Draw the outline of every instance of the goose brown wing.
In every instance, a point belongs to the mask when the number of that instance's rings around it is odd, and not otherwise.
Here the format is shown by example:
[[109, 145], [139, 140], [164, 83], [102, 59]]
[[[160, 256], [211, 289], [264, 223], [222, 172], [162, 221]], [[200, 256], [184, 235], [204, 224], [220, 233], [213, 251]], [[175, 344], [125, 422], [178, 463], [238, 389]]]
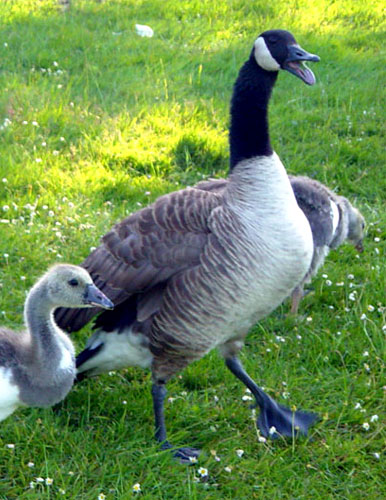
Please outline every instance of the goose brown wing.
[[[117, 305], [125, 301], [133, 294], [147, 291], [158, 284], [166, 281], [176, 273], [199, 265], [202, 251], [208, 240], [208, 220], [212, 210], [221, 204], [221, 195], [189, 188], [162, 196], [153, 204], [137, 212], [118, 223], [103, 237], [101, 245], [89, 255], [81, 265], [88, 270], [96, 285]], [[62, 309], [56, 311], [55, 318], [59, 326], [69, 331], [77, 331], [90, 321], [92, 317], [100, 312], [100, 308], [84, 309]]]

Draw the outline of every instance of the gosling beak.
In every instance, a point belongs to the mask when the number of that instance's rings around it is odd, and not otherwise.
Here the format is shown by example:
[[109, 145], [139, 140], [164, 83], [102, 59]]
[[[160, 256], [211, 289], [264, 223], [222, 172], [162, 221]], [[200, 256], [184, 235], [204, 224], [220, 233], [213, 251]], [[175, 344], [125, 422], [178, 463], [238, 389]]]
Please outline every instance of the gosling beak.
[[361, 253], [364, 251], [363, 242], [363, 240], [359, 240], [356, 244], [355, 247], [358, 252]]
[[106, 297], [94, 284], [88, 284], [85, 291], [84, 298], [85, 304], [89, 304], [91, 306], [96, 306], [101, 307], [105, 309], [113, 309], [114, 305], [111, 300]]
[[309, 53], [297, 45], [292, 45], [288, 47], [288, 57], [282, 65], [283, 69], [288, 71], [303, 80], [306, 84], [310, 85], [314, 85], [316, 80], [314, 75], [312, 71], [305, 65], [304, 61], [318, 62], [321, 59], [316, 55]]

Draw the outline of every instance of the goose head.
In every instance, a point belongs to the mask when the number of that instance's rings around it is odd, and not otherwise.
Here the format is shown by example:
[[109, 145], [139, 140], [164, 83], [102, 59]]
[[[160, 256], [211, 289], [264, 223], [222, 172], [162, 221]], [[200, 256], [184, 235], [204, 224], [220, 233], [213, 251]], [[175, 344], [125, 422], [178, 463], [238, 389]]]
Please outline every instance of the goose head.
[[305, 65], [305, 61], [317, 62], [321, 59], [316, 55], [309, 53], [300, 47], [291, 33], [284, 30], [270, 30], [261, 34], [256, 40], [254, 44], [253, 55], [258, 65], [265, 70], [275, 72], [279, 71], [280, 69], [285, 70], [293, 74], [309, 85], [315, 84], [315, 77], [312, 71]]
[[93, 282], [92, 278], [86, 270], [80, 267], [66, 264], [59, 264], [52, 267], [45, 275], [42, 280], [46, 288], [48, 301], [55, 307], [73, 307], [78, 308], [93, 307], [97, 306], [106, 309], [113, 309], [114, 305], [98, 288]]
[[348, 217], [348, 233], [347, 238], [355, 247], [359, 252], [363, 252], [363, 241], [365, 233], [365, 220], [359, 210], [349, 204]]

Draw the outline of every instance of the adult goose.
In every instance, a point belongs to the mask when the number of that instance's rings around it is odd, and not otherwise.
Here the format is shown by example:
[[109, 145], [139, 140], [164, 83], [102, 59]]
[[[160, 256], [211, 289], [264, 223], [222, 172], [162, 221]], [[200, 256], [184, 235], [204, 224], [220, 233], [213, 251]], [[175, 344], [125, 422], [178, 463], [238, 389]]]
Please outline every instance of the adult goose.
[[76, 375], [74, 347], [66, 334], [58, 328], [53, 319], [53, 310], [59, 306], [72, 307], [90, 307], [97, 306], [105, 308], [112, 308], [113, 304], [94, 284], [88, 272], [80, 267], [69, 265], [56, 265], [49, 270], [33, 287], [29, 292], [25, 303], [24, 316], [27, 329], [21, 332], [17, 332], [1, 327], [0, 332], [0, 422], [21, 406], [45, 407], [53, 405], [62, 400], [72, 387]]
[[[268, 102], [280, 69], [289, 71], [311, 86], [315, 81], [313, 74], [302, 62], [320, 59], [299, 47], [292, 34], [283, 30], [272, 30], [263, 33], [256, 39], [250, 56], [241, 69], [234, 88], [231, 106], [230, 140], [231, 168], [227, 187], [221, 195], [192, 188], [171, 193], [159, 198], [151, 205], [126, 218], [104, 236], [101, 244], [81, 265], [88, 270], [98, 286], [109, 296], [117, 307], [112, 315], [103, 313], [96, 320], [97, 331], [77, 359], [78, 372], [82, 375], [93, 375], [109, 370], [133, 365], [150, 368], [152, 372], [152, 392], [156, 429], [155, 436], [165, 450], [171, 446], [167, 439], [164, 415], [165, 383], [193, 360], [198, 360], [214, 348], [218, 348], [225, 359], [226, 367], [252, 391], [260, 408], [258, 424], [263, 435], [267, 437], [274, 426], [279, 434], [292, 436], [295, 431], [305, 434], [315, 415], [292, 411], [278, 404], [258, 387], [244, 370], [237, 356], [250, 327], [277, 307], [301, 281], [309, 268], [313, 250], [311, 231], [307, 220], [297, 204], [284, 167], [271, 147], [268, 126]], [[57, 318], [60, 325], [69, 331], [77, 331], [100, 311], [95, 309], [90, 311], [59, 311]], [[188, 461], [199, 453], [193, 448], [179, 448], [173, 454], [182, 461]]]
[[[311, 228], [314, 246], [313, 255], [310, 267], [303, 279], [296, 287], [291, 295], [292, 302], [291, 307], [291, 313], [296, 314], [301, 300], [304, 294], [304, 285], [311, 282], [312, 277], [316, 275], [319, 269], [323, 264], [331, 248], [335, 249], [347, 240], [354, 245], [359, 252], [363, 252], [363, 244], [365, 221], [360, 211], [351, 204], [348, 199], [333, 192], [326, 186], [316, 180], [303, 176], [290, 176], [289, 178], [297, 203], [307, 218]], [[228, 179], [209, 179], [196, 184], [195, 188], [220, 194], [227, 188]]]

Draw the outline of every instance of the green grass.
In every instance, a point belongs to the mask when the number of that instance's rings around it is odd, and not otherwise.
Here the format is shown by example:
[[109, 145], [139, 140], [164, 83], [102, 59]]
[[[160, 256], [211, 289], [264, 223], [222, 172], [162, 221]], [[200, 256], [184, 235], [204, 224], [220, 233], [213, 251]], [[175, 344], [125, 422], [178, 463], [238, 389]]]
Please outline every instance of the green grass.
[[[172, 443], [196, 445], [204, 450], [198, 465], [208, 468], [209, 480], [196, 482], [198, 466], [181, 467], [153, 443], [153, 423], [149, 374], [133, 368], [77, 385], [58, 409], [22, 409], [0, 424], [0, 499], [96, 499], [102, 491], [108, 499], [131, 499], [133, 483], [140, 482], [144, 499], [380, 499], [386, 496], [382, 474], [382, 433], [385, 288], [384, 245], [385, 234], [384, 105], [382, 86], [385, 80], [383, 5], [381, 1], [340, 0], [252, 2], [237, 0], [179, 2], [118, 0], [104, 2], [72, 0], [72, 9], [64, 15], [52, 0], [7, 0], [0, 8], [0, 226], [0, 318], [2, 324], [19, 329], [26, 291], [49, 264], [58, 261], [79, 263], [113, 223], [161, 194], [194, 183], [209, 175], [224, 176], [228, 167], [227, 133], [229, 100], [233, 83], [259, 32], [275, 27], [290, 29], [304, 48], [320, 55], [322, 61], [314, 67], [318, 84], [310, 89], [287, 73], [280, 76], [271, 104], [270, 117], [273, 144], [290, 173], [311, 175], [349, 198], [364, 213], [369, 227], [363, 255], [346, 245], [331, 253], [322, 271], [313, 283], [314, 292], [302, 300], [299, 318], [283, 318], [289, 307], [285, 304], [251, 331], [242, 358], [249, 373], [280, 401], [314, 411], [323, 416], [307, 441], [260, 443], [248, 403], [241, 401], [245, 390], [226, 369], [216, 352], [191, 366], [169, 384], [169, 395], [175, 399], [165, 408]], [[141, 38], [134, 33], [134, 23], [148, 24], [156, 31], [152, 39]], [[53, 478], [53, 485], [28, 486], [36, 477]], [[90, 330], [86, 330], [72, 337], [80, 350]], [[371, 415], [379, 415], [379, 422], [370, 422]], [[243, 458], [237, 456], [236, 449], [244, 449]], [[221, 461], [217, 462], [210, 451], [215, 450]], [[363, 430], [363, 422], [371, 423], [368, 431]]]

